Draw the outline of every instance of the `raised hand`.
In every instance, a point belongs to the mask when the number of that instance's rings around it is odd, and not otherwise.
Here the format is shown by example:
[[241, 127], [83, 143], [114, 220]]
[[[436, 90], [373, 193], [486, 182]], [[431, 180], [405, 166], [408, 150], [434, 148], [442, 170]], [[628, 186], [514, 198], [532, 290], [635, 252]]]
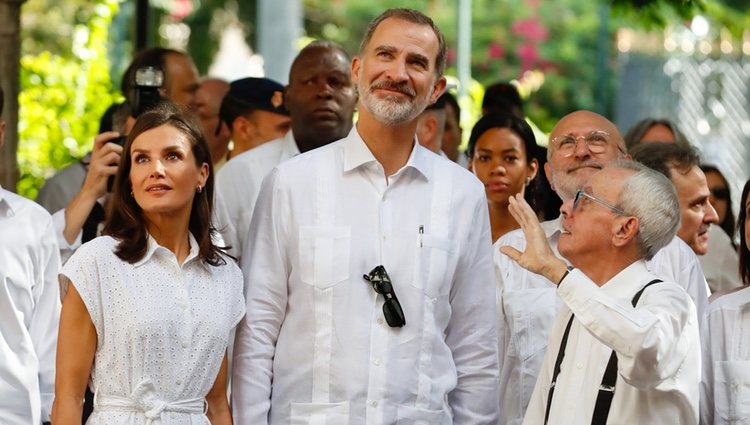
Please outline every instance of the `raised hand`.
[[529, 271], [542, 275], [554, 283], [559, 283], [567, 269], [567, 264], [557, 257], [552, 250], [535, 212], [523, 198], [520, 193], [509, 198], [509, 211], [521, 227], [526, 239], [526, 249], [522, 252], [510, 246], [500, 246], [500, 251]]

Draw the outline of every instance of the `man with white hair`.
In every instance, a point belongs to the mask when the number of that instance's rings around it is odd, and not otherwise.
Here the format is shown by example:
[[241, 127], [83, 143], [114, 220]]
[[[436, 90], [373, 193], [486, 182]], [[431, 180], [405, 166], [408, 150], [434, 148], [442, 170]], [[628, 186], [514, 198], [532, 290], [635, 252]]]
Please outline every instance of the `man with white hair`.
[[[526, 270], [495, 249], [495, 263], [498, 287], [498, 324], [500, 371], [500, 407], [503, 423], [510, 425], [521, 424], [542, 363], [555, 316], [564, 305], [556, 291], [556, 283], [539, 274]], [[629, 159], [624, 141], [615, 125], [601, 115], [587, 111], [576, 111], [562, 118], [552, 130], [548, 150], [548, 161], [544, 169], [553, 188], [564, 201], [573, 199], [578, 189], [595, 173], [599, 171], [608, 163], [617, 159]], [[675, 282], [684, 287], [695, 304], [699, 316], [707, 304], [706, 282], [697, 258], [691, 249], [676, 236], [670, 243], [656, 253], [646, 264], [650, 271], [666, 281]], [[561, 218], [541, 223], [553, 251], [557, 253], [557, 245], [561, 235]], [[507, 244], [521, 251], [526, 247], [526, 238], [520, 229], [505, 235], [496, 242], [496, 249]]]
[[607, 424], [610, 417], [619, 423], [676, 424], [698, 424], [698, 384], [700, 380], [700, 345], [694, 304], [681, 286], [661, 279], [648, 270], [646, 262], [673, 239], [679, 225], [679, 211], [675, 189], [665, 177], [635, 162], [619, 160], [596, 173], [561, 207], [563, 228], [558, 243], [559, 252], [570, 262], [570, 266], [553, 252], [533, 211], [520, 196], [511, 200], [510, 211], [520, 224], [528, 242], [523, 253], [507, 245], [500, 250], [523, 267], [557, 284], [557, 292], [565, 304], [557, 316], [550, 338], [550, 343], [523, 424]]

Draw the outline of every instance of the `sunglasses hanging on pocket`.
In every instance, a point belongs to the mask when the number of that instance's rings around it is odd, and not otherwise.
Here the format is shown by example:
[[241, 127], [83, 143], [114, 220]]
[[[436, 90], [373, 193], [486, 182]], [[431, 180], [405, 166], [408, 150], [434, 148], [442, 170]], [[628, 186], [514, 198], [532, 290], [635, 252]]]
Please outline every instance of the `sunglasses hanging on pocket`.
[[384, 297], [383, 311], [386, 321], [390, 327], [403, 327], [405, 324], [405, 317], [401, 306], [397, 298], [392, 285], [391, 280], [383, 265], [377, 265], [370, 273], [362, 276], [365, 280], [372, 284], [373, 289]]

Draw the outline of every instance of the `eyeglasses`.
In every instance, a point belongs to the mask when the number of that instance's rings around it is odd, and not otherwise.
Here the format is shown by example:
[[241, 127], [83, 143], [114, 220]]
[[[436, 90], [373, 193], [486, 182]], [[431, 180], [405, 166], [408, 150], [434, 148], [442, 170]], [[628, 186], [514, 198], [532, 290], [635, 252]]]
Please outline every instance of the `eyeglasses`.
[[[570, 134], [558, 136], [550, 140], [550, 145], [555, 146], [557, 151], [564, 157], [572, 156], [574, 153], [579, 139], [583, 139], [587, 146], [588, 150], [592, 153], [597, 154], [605, 152], [609, 144], [609, 140], [610, 134], [604, 131], [591, 131], [588, 135], [574, 136]], [[622, 147], [618, 145], [619, 150], [624, 153]]]
[[574, 212], [578, 207], [582, 198], [586, 198], [601, 205], [618, 214], [625, 216], [630, 215], [620, 208], [612, 205], [609, 203], [582, 190], [578, 190], [575, 195], [573, 206]]
[[392, 285], [391, 280], [383, 265], [378, 265], [367, 275], [363, 275], [364, 279], [372, 284], [373, 289], [379, 294], [383, 295], [385, 299], [383, 306], [383, 312], [387, 322], [390, 327], [403, 327], [405, 324], [405, 317], [401, 306], [397, 298]]

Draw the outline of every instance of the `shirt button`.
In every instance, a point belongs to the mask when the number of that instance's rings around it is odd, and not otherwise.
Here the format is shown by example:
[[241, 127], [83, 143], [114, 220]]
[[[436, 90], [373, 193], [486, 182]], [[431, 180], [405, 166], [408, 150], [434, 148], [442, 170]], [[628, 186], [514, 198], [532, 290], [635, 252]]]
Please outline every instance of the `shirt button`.
[[375, 359], [374, 363], [376, 367], [377, 366], [380, 366], [382, 363], [380, 359]]
[[177, 380], [176, 383], [176, 385], [181, 385], [182, 383], [182, 381], [181, 380]]
[[372, 407], [376, 407], [378, 406], [378, 402], [377, 401], [373, 401], [370, 403]]
[[384, 324], [384, 320], [382, 318], [378, 318], [380, 319], [377, 319], [377, 323], [380, 325], [383, 325]]
[[183, 342], [182, 345], [181, 345], [183, 349], [187, 349], [189, 345], [187, 342]]
[[576, 367], [577, 369], [581, 369], [583, 368], [583, 364], [582, 362], [578, 362], [577, 364], [576, 362]]

